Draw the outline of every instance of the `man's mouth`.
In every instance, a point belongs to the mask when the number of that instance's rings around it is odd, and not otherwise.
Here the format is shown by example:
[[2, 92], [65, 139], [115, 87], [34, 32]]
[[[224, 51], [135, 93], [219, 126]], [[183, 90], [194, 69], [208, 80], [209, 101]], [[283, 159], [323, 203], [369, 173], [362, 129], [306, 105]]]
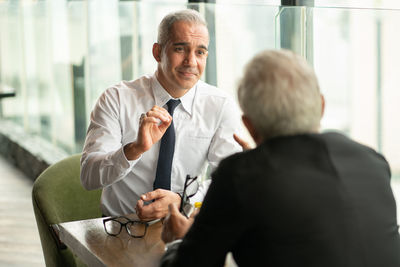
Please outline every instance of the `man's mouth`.
[[186, 77], [197, 76], [197, 72], [195, 71], [179, 70], [178, 71], [179, 73]]

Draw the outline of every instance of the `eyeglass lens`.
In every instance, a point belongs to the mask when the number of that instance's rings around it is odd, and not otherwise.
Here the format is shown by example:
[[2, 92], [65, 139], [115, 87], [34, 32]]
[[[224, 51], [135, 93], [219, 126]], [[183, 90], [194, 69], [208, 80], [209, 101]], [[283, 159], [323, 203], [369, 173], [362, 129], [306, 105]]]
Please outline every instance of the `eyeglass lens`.
[[187, 184], [186, 191], [186, 196], [190, 198], [191, 197], [196, 194], [198, 189], [199, 185], [196, 179], [195, 178], [190, 180], [189, 180]]
[[121, 232], [122, 224], [119, 222], [115, 220], [109, 220], [104, 223], [104, 226], [107, 233], [111, 235], [117, 235]]
[[134, 237], [143, 237], [146, 233], [146, 228], [147, 228], [145, 223], [139, 222], [129, 222], [126, 226], [129, 234]]
[[119, 218], [117, 218], [105, 221], [104, 222], [104, 227], [107, 234], [115, 236], [120, 234], [121, 230], [124, 225], [129, 235], [133, 237], [141, 237], [145, 236], [147, 228], [147, 223], [138, 221], [131, 221], [123, 217]]

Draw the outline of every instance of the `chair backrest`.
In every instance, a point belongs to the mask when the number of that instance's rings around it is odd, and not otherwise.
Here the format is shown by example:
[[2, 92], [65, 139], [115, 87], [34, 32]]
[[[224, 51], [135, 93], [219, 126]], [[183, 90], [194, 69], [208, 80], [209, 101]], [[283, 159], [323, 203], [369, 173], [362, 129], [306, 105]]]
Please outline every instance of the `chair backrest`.
[[47, 168], [36, 180], [33, 185], [32, 196], [34, 211], [39, 231], [41, 242], [46, 264], [46, 266], [81, 266], [82, 264], [71, 252], [68, 248], [61, 246], [50, 225], [64, 222], [101, 217], [100, 202], [101, 190], [88, 191], [84, 189], [80, 182], [80, 154], [69, 157]]

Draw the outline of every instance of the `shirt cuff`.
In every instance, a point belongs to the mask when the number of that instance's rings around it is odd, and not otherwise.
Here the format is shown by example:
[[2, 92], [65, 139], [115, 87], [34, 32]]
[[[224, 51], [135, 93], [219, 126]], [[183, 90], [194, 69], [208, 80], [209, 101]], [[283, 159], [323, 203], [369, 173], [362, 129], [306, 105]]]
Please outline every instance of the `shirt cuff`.
[[118, 162], [121, 169], [122, 170], [131, 170], [132, 167], [141, 159], [142, 155], [137, 159], [133, 160], [128, 160], [125, 155], [124, 151], [124, 147], [123, 146], [114, 154], [112, 162]]

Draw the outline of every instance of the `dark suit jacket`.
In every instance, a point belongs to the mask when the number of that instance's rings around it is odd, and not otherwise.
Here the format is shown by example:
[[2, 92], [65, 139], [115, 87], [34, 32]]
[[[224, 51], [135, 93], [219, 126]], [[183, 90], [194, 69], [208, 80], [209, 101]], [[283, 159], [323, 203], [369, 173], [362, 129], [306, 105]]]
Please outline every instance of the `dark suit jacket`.
[[352, 267], [363, 266], [400, 267], [400, 241], [396, 216], [396, 205], [390, 185], [391, 173], [386, 159], [372, 149], [357, 143], [338, 133], [310, 134], [273, 138], [252, 150], [234, 155], [222, 161], [213, 176], [213, 180], [200, 211], [192, 227], [177, 250], [171, 249], [164, 258], [163, 266], [222, 266], [226, 253], [232, 251], [234, 257], [239, 266], [281, 266]]

